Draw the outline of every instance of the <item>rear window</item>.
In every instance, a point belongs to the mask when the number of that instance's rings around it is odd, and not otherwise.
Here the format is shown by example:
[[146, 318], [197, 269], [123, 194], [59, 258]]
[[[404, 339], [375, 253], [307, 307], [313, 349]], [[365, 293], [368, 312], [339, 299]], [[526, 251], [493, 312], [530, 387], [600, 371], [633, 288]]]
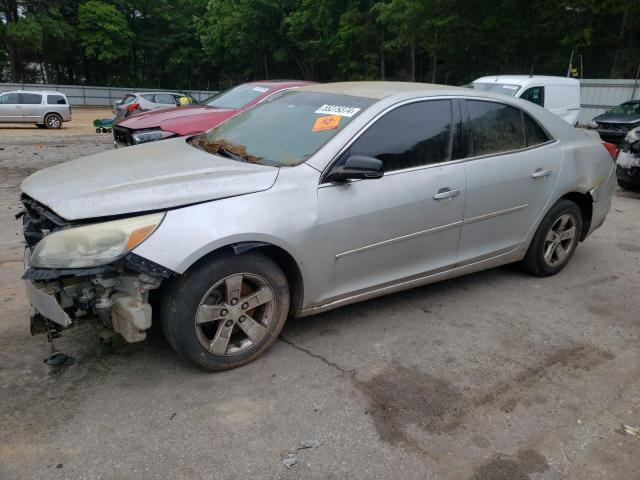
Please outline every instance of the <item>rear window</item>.
[[23, 104], [41, 104], [42, 102], [42, 95], [38, 94], [28, 93], [20, 93], [20, 103]]
[[61, 95], [47, 95], [47, 104], [57, 104], [64, 105], [67, 103], [65, 97]]
[[244, 84], [215, 95], [201, 102], [211, 107], [225, 109], [238, 109], [246, 105], [262, 95], [266, 94], [270, 90], [268, 87], [252, 84]]
[[304, 162], [375, 101], [367, 98], [314, 92], [289, 91], [277, 94], [260, 104], [243, 112], [210, 131], [193, 138], [192, 144], [208, 152], [248, 162], [274, 166], [293, 166]]
[[515, 95], [521, 87], [518, 85], [493, 82], [495, 83], [473, 83], [473, 89], [483, 91], [511, 96], [515, 96]]
[[136, 96], [132, 94], [127, 94], [117, 103], [120, 105], [122, 105], [130, 103], [134, 100], [135, 100]]

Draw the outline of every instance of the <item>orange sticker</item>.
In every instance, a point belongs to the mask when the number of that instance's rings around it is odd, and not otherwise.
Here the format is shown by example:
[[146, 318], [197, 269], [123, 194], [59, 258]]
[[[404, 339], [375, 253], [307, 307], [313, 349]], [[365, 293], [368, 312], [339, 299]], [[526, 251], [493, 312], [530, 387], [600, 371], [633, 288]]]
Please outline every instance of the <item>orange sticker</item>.
[[335, 129], [339, 126], [341, 119], [341, 115], [331, 115], [329, 116], [325, 116], [317, 118], [313, 126], [312, 131], [313, 132]]

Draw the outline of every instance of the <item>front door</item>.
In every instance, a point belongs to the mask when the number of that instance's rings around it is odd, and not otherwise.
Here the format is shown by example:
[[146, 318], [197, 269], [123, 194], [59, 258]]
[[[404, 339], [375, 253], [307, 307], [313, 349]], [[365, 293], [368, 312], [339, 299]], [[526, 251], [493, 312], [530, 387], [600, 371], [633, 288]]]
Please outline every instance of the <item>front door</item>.
[[558, 178], [563, 153], [537, 123], [526, 113], [514, 107], [495, 102], [466, 100], [468, 114], [467, 131], [471, 140], [471, 157], [465, 162], [467, 175], [467, 200], [457, 261], [460, 266], [512, 251], [524, 240], [548, 202]]
[[321, 295], [321, 303], [432, 273], [448, 270], [454, 267], [464, 210], [466, 181], [464, 164], [452, 159], [452, 125], [459, 125], [459, 109], [454, 117], [451, 100], [429, 100], [400, 106], [387, 113], [367, 129], [340, 158], [337, 164], [351, 155], [364, 155], [378, 158], [384, 162], [385, 175], [382, 179], [320, 184], [318, 191], [318, 226], [319, 246], [330, 279]]

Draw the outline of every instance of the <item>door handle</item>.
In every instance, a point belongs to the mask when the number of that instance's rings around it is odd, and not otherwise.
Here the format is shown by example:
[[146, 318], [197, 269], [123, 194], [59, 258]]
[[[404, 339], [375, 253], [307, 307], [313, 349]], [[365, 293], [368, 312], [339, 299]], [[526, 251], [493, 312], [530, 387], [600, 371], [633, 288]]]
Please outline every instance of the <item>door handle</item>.
[[441, 200], [458, 196], [460, 194], [460, 190], [456, 189], [451, 189], [447, 187], [439, 190], [438, 193], [434, 194], [433, 197], [434, 200]]
[[533, 179], [538, 178], [540, 178], [548, 176], [552, 173], [552, 169], [545, 169], [539, 168], [531, 175]]

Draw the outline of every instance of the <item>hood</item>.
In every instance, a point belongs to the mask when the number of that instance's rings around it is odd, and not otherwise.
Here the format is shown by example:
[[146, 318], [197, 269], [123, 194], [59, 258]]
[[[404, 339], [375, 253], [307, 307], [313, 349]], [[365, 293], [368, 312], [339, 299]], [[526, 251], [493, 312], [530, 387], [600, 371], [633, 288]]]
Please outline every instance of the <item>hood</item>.
[[610, 123], [627, 124], [631, 125], [633, 124], [640, 123], [640, 114], [635, 114], [631, 115], [611, 113], [605, 113], [595, 117], [593, 120], [597, 122], [604, 123]]
[[218, 109], [202, 105], [192, 105], [194, 106], [172, 108], [159, 110], [136, 115], [119, 122], [118, 125], [129, 129], [136, 130], [155, 128], [159, 127], [163, 130], [173, 132], [179, 135], [187, 135], [200, 133], [216, 126], [234, 114], [239, 110], [231, 109]]
[[278, 168], [241, 162], [210, 154], [189, 145], [184, 137], [96, 154], [60, 164], [35, 173], [24, 180], [21, 187], [24, 193], [52, 210], [66, 220], [74, 220], [158, 210], [267, 190], [274, 184], [278, 174]]

